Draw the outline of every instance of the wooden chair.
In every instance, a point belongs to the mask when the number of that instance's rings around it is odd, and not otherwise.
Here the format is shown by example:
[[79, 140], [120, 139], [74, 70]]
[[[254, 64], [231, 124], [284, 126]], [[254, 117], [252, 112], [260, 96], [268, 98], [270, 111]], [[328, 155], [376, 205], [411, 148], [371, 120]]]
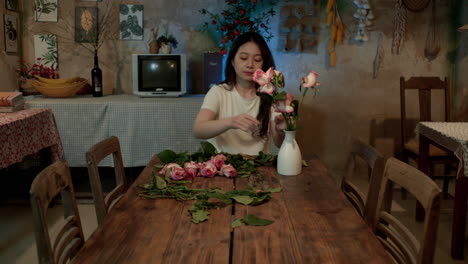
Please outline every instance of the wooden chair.
[[[120, 199], [127, 188], [126, 184], [126, 180], [122, 157], [119, 140], [116, 136], [112, 136], [96, 144], [90, 148], [86, 154], [87, 165], [90, 182], [91, 187], [94, 199], [98, 225], [102, 223], [107, 214], [112, 208], [116, 202]], [[104, 197], [101, 180], [98, 169], [98, 165], [103, 159], [112, 154], [114, 167], [116, 187]]]
[[[341, 189], [345, 195], [365, 221], [372, 229], [374, 228], [378, 198], [384, 166], [384, 157], [374, 148], [357, 139], [353, 138], [351, 140], [351, 149], [347, 164], [347, 171], [341, 182]], [[369, 173], [369, 185], [366, 200], [363, 194], [351, 181], [356, 172], [356, 164], [358, 158], [365, 162]]]
[[[38, 174], [32, 183], [30, 191], [31, 205], [33, 216], [36, 242], [39, 260], [39, 263], [65, 263], [76, 255], [77, 251], [84, 245], [84, 238], [71, 177], [68, 165], [66, 161], [58, 161], [47, 167]], [[60, 192], [64, 211], [64, 222], [60, 227], [57, 235], [52, 245], [47, 224], [47, 210], [52, 201]]]
[[[441, 198], [441, 192], [439, 187], [425, 174], [413, 167], [394, 158], [389, 158], [386, 163], [382, 183], [382, 190], [379, 195], [378, 208], [378, 215], [376, 227], [376, 235], [388, 252], [394, 259], [398, 263], [433, 263], [436, 241]], [[383, 201], [392, 201], [392, 196], [393, 184], [397, 184], [404, 188], [416, 198], [421, 203], [425, 210], [425, 217], [424, 228], [420, 240], [416, 239], [415, 235], [409, 231], [409, 229], [387, 211], [382, 210]]]
[[[417, 121], [450, 121], [450, 94], [449, 83], [446, 77], [443, 81], [436, 77], [412, 77], [407, 80], [400, 76], [400, 96], [401, 118], [400, 117], [401, 144], [399, 158], [406, 163], [411, 159], [417, 162], [419, 154], [419, 141], [414, 132]], [[450, 173], [450, 168], [456, 166], [456, 159], [451, 153], [432, 145], [431, 144], [429, 154], [430, 170], [428, 175], [435, 178], [443, 177], [443, 188], [444, 194], [447, 194], [449, 177], [446, 176]], [[418, 100], [417, 104], [419, 111], [419, 119], [409, 119], [407, 116], [406, 98], [408, 90], [417, 90]], [[432, 110], [436, 108], [431, 102], [432, 97], [436, 90], [442, 91], [444, 102], [440, 110], [443, 111], [443, 116], [436, 120], [432, 116]], [[440, 176], [434, 175], [434, 164], [443, 164], [444, 168], [444, 175]]]

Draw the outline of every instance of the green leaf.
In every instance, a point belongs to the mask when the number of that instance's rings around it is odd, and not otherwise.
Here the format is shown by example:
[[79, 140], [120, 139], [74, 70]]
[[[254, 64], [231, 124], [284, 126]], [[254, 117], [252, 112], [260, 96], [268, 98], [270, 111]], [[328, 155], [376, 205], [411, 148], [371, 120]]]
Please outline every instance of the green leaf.
[[221, 201], [226, 204], [232, 204], [232, 200], [229, 197], [229, 196], [224, 193], [218, 192], [212, 192], [207, 195], [211, 198], [215, 198]]
[[231, 198], [233, 199], [238, 203], [245, 204], [243, 205], [248, 205], [252, 203], [254, 199], [252, 197], [248, 196], [235, 196]]
[[240, 227], [242, 224], [242, 218], [238, 219], [237, 219], [231, 223], [231, 228], [233, 228]]
[[205, 155], [211, 155], [211, 156], [216, 154], [217, 153], [216, 148], [210, 143], [205, 141], [200, 143], [201, 145], [202, 151]]
[[272, 193], [281, 192], [282, 191], [282, 187], [277, 187], [279, 188], [270, 188], [265, 191]]
[[210, 215], [209, 211], [205, 210], [198, 210], [194, 212], [192, 212], [192, 222], [197, 223], [199, 223], [205, 221], [209, 219], [209, 215]]
[[177, 155], [174, 151], [170, 150], [163, 150], [162, 152], [158, 153], [158, 156], [162, 163], [163, 162], [165, 164], [173, 162], [177, 157]]
[[167, 183], [164, 179], [159, 176], [155, 176], [156, 183], [156, 187], [159, 189], [166, 189], [167, 187]]
[[255, 226], [263, 226], [268, 225], [274, 223], [274, 221], [260, 218], [250, 214], [240, 219], [242, 222], [248, 225]]

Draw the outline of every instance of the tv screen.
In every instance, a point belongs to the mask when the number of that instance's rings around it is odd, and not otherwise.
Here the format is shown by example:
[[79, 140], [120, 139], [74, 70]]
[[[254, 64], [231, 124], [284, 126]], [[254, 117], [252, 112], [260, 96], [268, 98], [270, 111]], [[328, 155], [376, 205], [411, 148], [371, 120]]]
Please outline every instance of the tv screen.
[[134, 68], [133, 72], [134, 84], [134, 94], [142, 96], [178, 96], [185, 93], [185, 56], [182, 54], [172, 54], [168, 55], [160, 54], [134, 54], [133, 59]]

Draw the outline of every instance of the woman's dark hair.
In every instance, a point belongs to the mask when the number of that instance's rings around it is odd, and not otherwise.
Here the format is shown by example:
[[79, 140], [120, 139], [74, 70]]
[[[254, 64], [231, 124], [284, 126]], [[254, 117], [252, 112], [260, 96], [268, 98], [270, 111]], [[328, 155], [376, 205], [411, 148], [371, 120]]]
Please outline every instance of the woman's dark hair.
[[[236, 83], [236, 73], [234, 67], [232, 63], [236, 54], [241, 46], [248, 42], [253, 42], [258, 45], [259, 49], [260, 49], [263, 61], [262, 69], [265, 73], [270, 67], [275, 67], [274, 59], [270, 50], [266, 42], [263, 37], [259, 34], [255, 32], [246, 32], [235, 39], [232, 45], [226, 61], [225, 74], [225, 80], [221, 83], [226, 83], [232, 85], [233, 88]], [[270, 113], [271, 105], [265, 100], [261, 97], [260, 107], [258, 114], [256, 118], [260, 121], [261, 125], [260, 130], [260, 136], [263, 137], [267, 136], [268, 129], [270, 117]]]

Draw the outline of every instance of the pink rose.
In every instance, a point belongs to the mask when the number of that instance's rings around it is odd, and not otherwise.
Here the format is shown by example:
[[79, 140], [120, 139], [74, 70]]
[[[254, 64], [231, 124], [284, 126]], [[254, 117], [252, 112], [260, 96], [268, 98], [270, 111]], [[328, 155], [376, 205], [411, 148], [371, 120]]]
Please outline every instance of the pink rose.
[[176, 181], [181, 180], [185, 178], [185, 174], [186, 174], [184, 169], [179, 166], [180, 167], [173, 167], [170, 172], [170, 175], [171, 179], [176, 180]]
[[218, 155], [212, 157], [210, 161], [215, 165], [217, 169], [219, 169], [224, 165], [227, 158], [226, 156], [222, 154], [218, 154]]
[[275, 88], [275, 87], [272, 83], [268, 83], [264, 85], [259, 87], [257, 91], [261, 93], [265, 93], [270, 95], [274, 92]]
[[189, 161], [191, 162], [186, 162], [184, 165], [185, 177], [191, 179], [196, 177], [198, 169], [199, 168], [197, 163], [193, 161]]
[[208, 161], [204, 163], [204, 165], [200, 170], [197, 176], [207, 177], [211, 178], [215, 176], [217, 172], [216, 166], [212, 163], [212, 162]]
[[303, 77], [301, 81], [303, 87], [308, 88], [310, 88], [316, 85], [320, 85], [321, 84], [316, 82], [317, 80], [318, 75], [316, 72], [312, 71], [310, 71], [310, 73], [306, 76]]
[[286, 93], [286, 99], [276, 101], [273, 105], [275, 109], [276, 112], [289, 113], [293, 112], [294, 110], [294, 109], [291, 105], [293, 98], [291, 94], [290, 93]]
[[228, 178], [232, 178], [236, 177], [237, 173], [236, 169], [230, 164], [226, 164], [222, 166], [220, 170], [220, 175], [224, 176]]
[[256, 82], [261, 86], [263, 86], [271, 81], [272, 77], [273, 79], [274, 72], [272, 67], [270, 67], [265, 74], [262, 69], [258, 69], [254, 72], [253, 79]]
[[170, 163], [166, 164], [159, 172], [159, 175], [164, 175], [166, 172], [166, 170], [171, 169], [175, 167], [177, 167], [181, 168], [179, 164], [175, 163]]

